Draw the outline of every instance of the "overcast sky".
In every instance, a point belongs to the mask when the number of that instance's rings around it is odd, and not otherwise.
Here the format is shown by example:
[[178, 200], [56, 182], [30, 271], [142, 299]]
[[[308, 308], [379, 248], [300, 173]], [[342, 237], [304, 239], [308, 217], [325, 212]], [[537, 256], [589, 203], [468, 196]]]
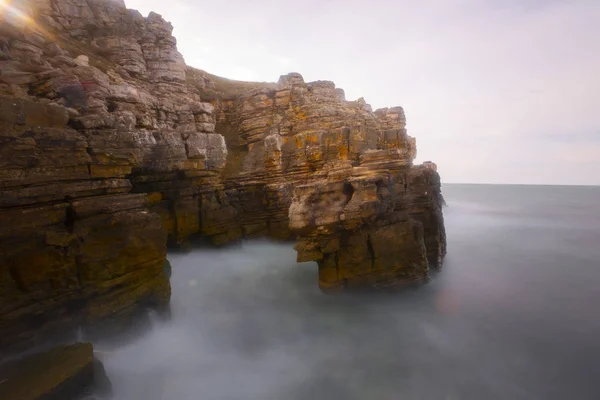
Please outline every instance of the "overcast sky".
[[409, 133], [418, 139], [418, 161], [435, 160], [444, 182], [567, 184], [600, 184], [600, 0], [309, 0], [301, 1], [279, 0], [126, 0], [127, 6], [141, 11], [145, 15], [154, 10], [173, 23], [179, 47], [188, 64], [225, 77], [244, 80], [275, 81], [282, 74], [294, 71], [302, 74], [306, 80], [331, 80], [344, 89], [348, 100], [364, 97], [374, 108], [401, 105], [406, 110]]

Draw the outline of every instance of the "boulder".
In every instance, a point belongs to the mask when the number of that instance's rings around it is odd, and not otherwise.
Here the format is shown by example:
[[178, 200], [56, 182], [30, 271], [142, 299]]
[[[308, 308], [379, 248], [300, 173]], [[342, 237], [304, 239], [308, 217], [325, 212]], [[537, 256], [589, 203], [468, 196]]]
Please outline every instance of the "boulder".
[[4, 400], [66, 400], [79, 398], [87, 393], [96, 393], [104, 395], [110, 395], [112, 391], [111, 385], [100, 361], [94, 359], [93, 346], [89, 343], [78, 343], [73, 345], [56, 347], [48, 351], [28, 356], [22, 359], [8, 362], [0, 367], [0, 397]]

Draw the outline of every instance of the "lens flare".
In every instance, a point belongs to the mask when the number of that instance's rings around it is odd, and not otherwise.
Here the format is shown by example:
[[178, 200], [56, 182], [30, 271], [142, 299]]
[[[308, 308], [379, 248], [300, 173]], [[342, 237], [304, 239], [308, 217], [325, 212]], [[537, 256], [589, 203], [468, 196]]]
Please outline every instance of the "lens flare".
[[30, 15], [14, 4], [15, 0], [0, 0], [0, 22], [4, 23], [5, 22], [20, 28], [27, 28], [47, 38], [51, 38], [51, 34], [38, 25], [31, 15]]
[[2, 15], [3, 19], [11, 19], [16, 22], [21, 22], [27, 24], [27, 25], [34, 24], [34, 22], [31, 17], [26, 14], [21, 10], [19, 10], [16, 6], [10, 5], [15, 1], [4, 0], [0, 0], [0, 15]]

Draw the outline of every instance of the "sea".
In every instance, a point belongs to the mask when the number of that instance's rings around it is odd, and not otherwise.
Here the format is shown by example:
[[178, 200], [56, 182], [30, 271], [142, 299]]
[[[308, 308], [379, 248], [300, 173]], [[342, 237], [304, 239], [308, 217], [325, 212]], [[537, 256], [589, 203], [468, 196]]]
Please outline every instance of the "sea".
[[169, 320], [154, 317], [151, 328], [125, 345], [105, 350], [97, 346], [117, 400], [199, 400], [472, 400], [500, 399], [505, 400], [600, 400], [600, 187], [444, 184], [443, 193], [448, 206], [444, 210], [448, 241], [448, 254], [441, 272], [433, 274], [430, 284], [393, 294], [346, 294], [328, 297], [317, 289], [317, 264], [309, 263], [297, 264], [293, 244], [251, 240], [222, 250], [202, 249], [168, 255], [172, 265], [172, 314]]

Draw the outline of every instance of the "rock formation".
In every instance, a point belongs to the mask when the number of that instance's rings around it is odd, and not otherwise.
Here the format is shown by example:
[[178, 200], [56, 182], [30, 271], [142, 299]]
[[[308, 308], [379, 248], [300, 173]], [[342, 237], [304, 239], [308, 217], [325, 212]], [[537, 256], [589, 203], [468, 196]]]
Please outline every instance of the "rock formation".
[[166, 244], [181, 245], [194, 236], [209, 238], [214, 244], [225, 244], [247, 236], [297, 240], [298, 261], [318, 261], [320, 287], [326, 291], [374, 287], [390, 288], [428, 280], [429, 266], [440, 267], [446, 250], [440, 182], [434, 163], [415, 167], [416, 141], [407, 135], [402, 107], [372, 111], [363, 99], [346, 102], [343, 91], [328, 81], [305, 83], [300, 74], [283, 75], [277, 83], [233, 82], [186, 66], [177, 48], [171, 25], [153, 12], [147, 17], [125, 7], [123, 0], [19, 0], [4, 8], [0, 28], [0, 277], [0, 351], [22, 349], [65, 329], [83, 326], [92, 330], [102, 321], [128, 319], [142, 308], [168, 305], [171, 290], [165, 270]]
[[93, 346], [89, 343], [78, 343], [73, 345], [56, 347], [48, 351], [31, 355], [20, 360], [11, 361], [0, 367], [0, 397], [4, 400], [31, 400], [54, 399], [66, 400], [79, 398], [83, 395], [93, 392], [104, 395], [110, 395], [112, 391], [112, 386], [106, 374], [102, 363], [94, 358]]

